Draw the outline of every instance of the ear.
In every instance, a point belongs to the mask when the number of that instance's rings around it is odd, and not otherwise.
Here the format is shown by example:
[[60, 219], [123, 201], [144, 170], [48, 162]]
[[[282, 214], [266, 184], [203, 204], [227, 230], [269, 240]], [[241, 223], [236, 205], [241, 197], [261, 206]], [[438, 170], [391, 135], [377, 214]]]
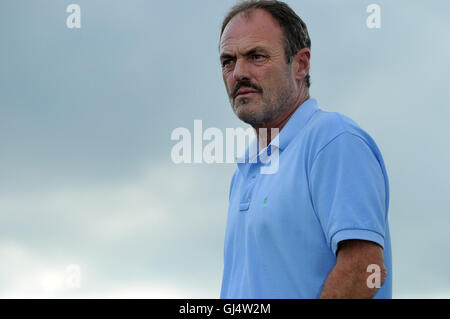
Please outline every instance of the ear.
[[309, 72], [310, 64], [310, 50], [307, 48], [301, 48], [296, 54], [293, 58], [293, 60], [294, 74], [297, 81], [302, 81], [308, 73]]

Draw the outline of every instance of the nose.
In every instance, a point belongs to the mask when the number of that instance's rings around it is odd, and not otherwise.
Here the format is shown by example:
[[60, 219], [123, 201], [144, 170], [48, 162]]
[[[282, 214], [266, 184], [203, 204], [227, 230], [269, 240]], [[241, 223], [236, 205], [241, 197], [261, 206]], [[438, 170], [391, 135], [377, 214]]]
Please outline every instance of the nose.
[[249, 81], [250, 79], [250, 73], [249, 66], [246, 60], [247, 59], [237, 59], [234, 66], [233, 75], [234, 80], [238, 82], [241, 81], [245, 81], [243, 80]]

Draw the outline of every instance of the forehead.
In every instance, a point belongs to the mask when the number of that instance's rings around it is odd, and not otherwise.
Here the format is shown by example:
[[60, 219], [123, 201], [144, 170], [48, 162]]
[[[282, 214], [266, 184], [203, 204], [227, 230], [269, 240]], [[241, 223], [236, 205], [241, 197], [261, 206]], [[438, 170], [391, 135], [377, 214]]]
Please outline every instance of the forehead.
[[282, 46], [283, 31], [277, 21], [266, 11], [262, 9], [256, 9], [249, 12], [240, 13], [231, 19], [225, 28], [220, 41], [220, 45], [219, 49], [221, 53], [226, 51], [243, 50], [247, 49], [253, 46], [262, 46], [271, 49], [280, 49]]

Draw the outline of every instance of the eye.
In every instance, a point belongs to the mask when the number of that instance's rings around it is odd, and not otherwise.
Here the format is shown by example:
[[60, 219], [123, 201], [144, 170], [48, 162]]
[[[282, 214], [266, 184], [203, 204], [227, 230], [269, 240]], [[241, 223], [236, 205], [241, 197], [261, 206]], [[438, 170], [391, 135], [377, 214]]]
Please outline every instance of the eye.
[[254, 54], [253, 56], [252, 54], [252, 59], [255, 61], [261, 61], [265, 59], [266, 57], [266, 56], [259, 54]]
[[222, 63], [222, 68], [229, 68], [232, 62], [233, 62], [232, 59], [225, 59], [227, 60], [223, 60]]

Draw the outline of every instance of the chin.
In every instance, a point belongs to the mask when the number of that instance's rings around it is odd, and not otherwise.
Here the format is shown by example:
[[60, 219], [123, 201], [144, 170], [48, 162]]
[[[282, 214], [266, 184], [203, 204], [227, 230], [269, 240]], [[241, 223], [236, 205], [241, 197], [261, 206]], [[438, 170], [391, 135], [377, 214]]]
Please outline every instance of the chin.
[[238, 104], [233, 106], [234, 112], [239, 119], [249, 124], [259, 124], [264, 122], [265, 114], [263, 106], [258, 103], [256, 103], [247, 99], [247, 103], [242, 103], [242, 100], [238, 101]]
[[242, 121], [248, 124], [253, 125], [264, 123], [264, 114], [261, 112], [252, 112], [248, 110], [237, 110], [239, 111], [235, 112], [238, 118]]

